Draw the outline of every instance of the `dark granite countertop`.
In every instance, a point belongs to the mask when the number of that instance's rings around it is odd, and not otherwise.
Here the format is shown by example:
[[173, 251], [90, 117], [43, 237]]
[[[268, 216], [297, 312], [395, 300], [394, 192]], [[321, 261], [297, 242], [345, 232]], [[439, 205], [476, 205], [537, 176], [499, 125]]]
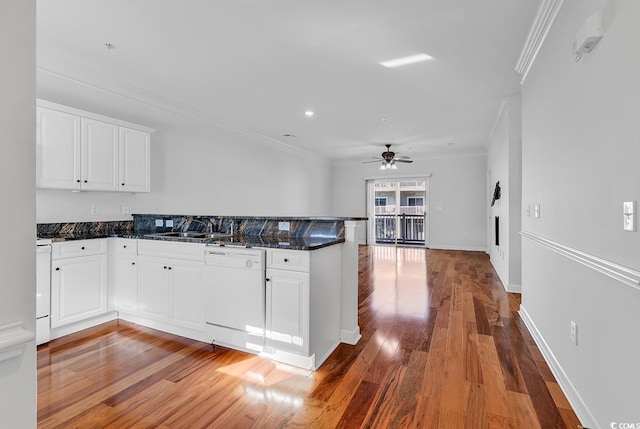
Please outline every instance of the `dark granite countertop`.
[[[366, 221], [368, 217], [352, 217], [318, 216], [243, 216], [221, 215], [210, 216], [206, 215], [188, 215], [190, 217], [201, 217], [222, 218], [241, 219], [264, 220], [274, 220], [291, 221], [295, 220], [306, 221]], [[144, 216], [148, 216], [162, 218], [168, 215], [156, 214], [137, 214], [135, 215]], [[188, 216], [186, 215], [180, 215], [183, 216]]]
[[325, 247], [345, 242], [344, 238], [324, 237], [302, 237], [268, 236], [238, 235], [231, 237], [224, 237], [213, 239], [181, 238], [173, 237], [167, 237], [145, 234], [94, 234], [89, 232], [85, 234], [51, 237], [40, 236], [39, 238], [49, 238], [54, 242], [58, 242], [87, 239], [92, 239], [113, 237], [137, 239], [144, 239], [164, 241], [173, 241], [193, 243], [203, 243], [209, 245], [228, 245], [261, 248], [274, 248], [296, 250], [316, 250]]

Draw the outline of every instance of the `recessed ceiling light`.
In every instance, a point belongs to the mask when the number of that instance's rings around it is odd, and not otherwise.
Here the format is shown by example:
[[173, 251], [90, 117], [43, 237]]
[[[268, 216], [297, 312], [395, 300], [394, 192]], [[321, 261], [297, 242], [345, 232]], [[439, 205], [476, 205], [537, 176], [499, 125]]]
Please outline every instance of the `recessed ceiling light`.
[[314, 112], [312, 111], [305, 111], [305, 115], [308, 117], [312, 117], [314, 114]]
[[424, 53], [420, 53], [420, 54], [399, 58], [380, 62], [381, 65], [390, 68], [411, 64], [428, 60], [432, 59], [432, 57]]
[[283, 134], [284, 137], [291, 138], [295, 138], [296, 136], [294, 134], [286, 133], [288, 134]]
[[115, 45], [114, 45], [110, 43], [105, 43], [105, 47], [109, 50], [111, 50], [115, 49]]

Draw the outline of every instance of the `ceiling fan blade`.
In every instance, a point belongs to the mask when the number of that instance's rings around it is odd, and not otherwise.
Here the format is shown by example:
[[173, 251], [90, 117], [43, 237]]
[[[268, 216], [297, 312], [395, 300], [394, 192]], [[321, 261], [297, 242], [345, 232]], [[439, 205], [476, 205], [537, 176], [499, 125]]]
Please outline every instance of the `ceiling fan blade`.
[[406, 159], [396, 159], [393, 161], [401, 163], [412, 163], [413, 161], [414, 160]]
[[364, 161], [361, 163], [379, 163], [384, 160], [380, 159], [377, 159], [379, 160], [368, 161]]
[[397, 156], [397, 154], [395, 158], [396, 160], [401, 159], [410, 159], [410, 157], [405, 155], [401, 156]]

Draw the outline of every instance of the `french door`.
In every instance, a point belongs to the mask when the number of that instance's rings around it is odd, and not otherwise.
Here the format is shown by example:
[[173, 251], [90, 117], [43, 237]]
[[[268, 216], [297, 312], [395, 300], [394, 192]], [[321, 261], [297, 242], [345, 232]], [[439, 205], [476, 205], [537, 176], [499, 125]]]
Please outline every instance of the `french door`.
[[403, 178], [401, 179], [372, 179], [367, 181], [367, 209], [369, 221], [368, 234], [368, 242], [372, 244], [383, 244], [424, 246], [428, 244], [427, 202], [428, 178]]

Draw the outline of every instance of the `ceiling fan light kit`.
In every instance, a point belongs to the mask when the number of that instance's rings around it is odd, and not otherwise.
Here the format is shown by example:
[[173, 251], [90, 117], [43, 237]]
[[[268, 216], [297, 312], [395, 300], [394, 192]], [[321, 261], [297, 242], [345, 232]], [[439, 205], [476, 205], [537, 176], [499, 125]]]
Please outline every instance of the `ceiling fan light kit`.
[[364, 161], [363, 163], [381, 162], [379, 169], [382, 170], [392, 169], [394, 170], [398, 168], [396, 163], [410, 163], [414, 162], [406, 156], [397, 157], [395, 152], [390, 151], [391, 144], [385, 144], [386, 150], [381, 155], [381, 157], [374, 157], [374, 161]]

